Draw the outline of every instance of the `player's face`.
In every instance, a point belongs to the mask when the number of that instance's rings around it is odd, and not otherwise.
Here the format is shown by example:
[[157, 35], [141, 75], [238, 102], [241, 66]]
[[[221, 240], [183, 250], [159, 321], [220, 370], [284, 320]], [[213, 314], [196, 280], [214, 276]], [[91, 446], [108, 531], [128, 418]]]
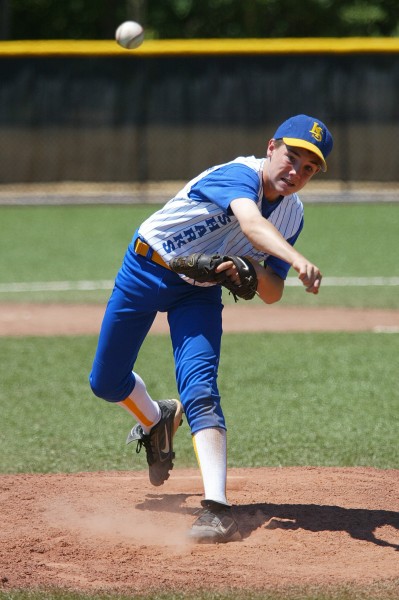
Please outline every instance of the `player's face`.
[[282, 195], [286, 196], [298, 191], [303, 188], [310, 179], [314, 175], [320, 170], [320, 159], [313, 153], [306, 149], [278, 144], [276, 145], [273, 139], [269, 143], [264, 175], [264, 186], [265, 196], [271, 200], [275, 199]]

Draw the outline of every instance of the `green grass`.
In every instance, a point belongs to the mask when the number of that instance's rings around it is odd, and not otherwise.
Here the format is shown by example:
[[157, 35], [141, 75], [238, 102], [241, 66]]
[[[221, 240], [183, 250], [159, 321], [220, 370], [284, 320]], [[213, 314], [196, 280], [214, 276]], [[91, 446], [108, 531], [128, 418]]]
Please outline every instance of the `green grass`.
[[[125, 251], [134, 231], [141, 221], [157, 209], [157, 205], [135, 205], [131, 206], [72, 206], [0, 207], [0, 220], [2, 224], [2, 234], [0, 238], [0, 256], [7, 258], [0, 263], [0, 283], [42, 281], [113, 280], [120, 265]], [[397, 235], [399, 224], [399, 204], [351, 204], [347, 205], [305, 205], [305, 228], [298, 241], [298, 249], [318, 265], [326, 277], [399, 277], [399, 265], [397, 259]], [[317, 298], [312, 297], [301, 289], [287, 288], [283, 302], [289, 304], [361, 306], [399, 308], [398, 287], [340, 287], [332, 288], [324, 287]], [[89, 292], [0, 293], [0, 301], [24, 301], [105, 302], [110, 291]]]
[[240, 592], [217, 592], [207, 591], [191, 593], [158, 593], [129, 595], [104, 593], [92, 595], [88, 595], [66, 591], [0, 591], [0, 600], [81, 600], [85, 598], [89, 600], [377, 600], [397, 600], [397, 582], [379, 584], [370, 584], [367, 589], [355, 589], [342, 585], [338, 586], [334, 591], [323, 589], [323, 585], [318, 586], [287, 589], [283, 591], [270, 591], [254, 592], [250, 591]]
[[2, 224], [2, 234], [0, 238], [0, 255], [8, 258], [0, 264], [0, 282], [15, 282], [112, 279], [122, 260], [124, 252], [138, 224], [156, 209], [152, 206], [146, 205], [134, 206], [70, 206], [0, 207], [0, 220]]
[[333, 307], [362, 308], [399, 309], [399, 287], [368, 286], [366, 287], [327, 287], [322, 284], [322, 288], [319, 294], [315, 296], [305, 293], [301, 288], [286, 288], [282, 299], [279, 305], [284, 306]]
[[387, 204], [311, 205], [305, 206], [305, 228], [297, 242], [297, 248], [319, 265], [325, 276], [394, 276], [399, 274], [399, 267], [393, 250], [396, 246], [399, 223], [399, 204]]
[[[399, 392], [397, 384], [398, 335], [365, 333], [357, 334], [330, 333], [326, 334], [229, 334], [224, 336], [219, 384], [229, 431], [229, 466], [278, 466], [297, 465], [372, 466], [378, 468], [399, 468], [397, 448], [399, 412]], [[92, 396], [87, 380], [96, 341], [94, 337], [32, 338], [3, 338], [0, 348], [0, 366], [2, 418], [0, 428], [0, 472], [65, 472], [138, 469], [146, 468], [144, 453], [137, 455], [124, 442], [132, 421], [124, 410]], [[154, 399], [176, 394], [171, 348], [168, 336], [148, 336], [136, 366]], [[189, 430], [186, 422], [175, 439], [179, 467], [196, 466]], [[154, 355], [158, 363], [154, 370]]]

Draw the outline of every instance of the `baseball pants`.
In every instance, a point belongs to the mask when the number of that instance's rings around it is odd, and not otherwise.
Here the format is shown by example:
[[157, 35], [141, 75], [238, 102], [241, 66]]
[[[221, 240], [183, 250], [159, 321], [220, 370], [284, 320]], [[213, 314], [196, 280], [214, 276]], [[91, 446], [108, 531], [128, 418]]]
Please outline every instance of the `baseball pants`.
[[[149, 331], [158, 311], [167, 313], [173, 350], [177, 388], [192, 433], [208, 427], [226, 428], [217, 385], [217, 378], [222, 336], [222, 294], [220, 286], [201, 287], [192, 285], [184, 281], [175, 273], [135, 253], [133, 241], [127, 251], [121, 268], [116, 278], [114, 288], [106, 308], [90, 378], [90, 385], [95, 395], [111, 402], [119, 402], [128, 397], [135, 385], [133, 370], [139, 351]], [[152, 370], [157, 369], [157, 357], [153, 356]]]

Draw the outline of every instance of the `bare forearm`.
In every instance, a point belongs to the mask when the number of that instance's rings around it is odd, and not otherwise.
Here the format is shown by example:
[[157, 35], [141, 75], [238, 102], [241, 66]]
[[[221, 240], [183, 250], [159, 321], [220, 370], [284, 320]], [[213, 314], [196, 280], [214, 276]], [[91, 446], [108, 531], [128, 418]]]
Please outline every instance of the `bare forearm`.
[[284, 280], [277, 275], [268, 267], [265, 268], [258, 264], [254, 264], [258, 278], [258, 282], [257, 295], [267, 304], [277, 303], [282, 297], [284, 289]]

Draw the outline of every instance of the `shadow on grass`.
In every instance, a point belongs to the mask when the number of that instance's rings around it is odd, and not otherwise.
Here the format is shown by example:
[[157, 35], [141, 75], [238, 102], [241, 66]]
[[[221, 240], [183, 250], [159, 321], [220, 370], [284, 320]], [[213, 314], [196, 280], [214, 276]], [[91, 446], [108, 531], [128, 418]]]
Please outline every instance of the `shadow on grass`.
[[[237, 505], [233, 507], [234, 515], [238, 523], [242, 538], [247, 538], [256, 530], [261, 527], [268, 529], [297, 530], [301, 529], [312, 532], [331, 531], [345, 531], [354, 539], [365, 541], [384, 547], [390, 547], [399, 552], [399, 545], [376, 537], [375, 532], [380, 527], [389, 526], [399, 530], [399, 512], [365, 509], [348, 509], [336, 506], [305, 504], [279, 504], [257, 503], [251, 504]], [[192, 497], [192, 494], [185, 494], [181, 494], [147, 495], [145, 500], [135, 507], [140, 510], [149, 510], [171, 512], [183, 512], [194, 515], [198, 511], [184, 506], [187, 498]], [[202, 493], [197, 495], [202, 498]]]

